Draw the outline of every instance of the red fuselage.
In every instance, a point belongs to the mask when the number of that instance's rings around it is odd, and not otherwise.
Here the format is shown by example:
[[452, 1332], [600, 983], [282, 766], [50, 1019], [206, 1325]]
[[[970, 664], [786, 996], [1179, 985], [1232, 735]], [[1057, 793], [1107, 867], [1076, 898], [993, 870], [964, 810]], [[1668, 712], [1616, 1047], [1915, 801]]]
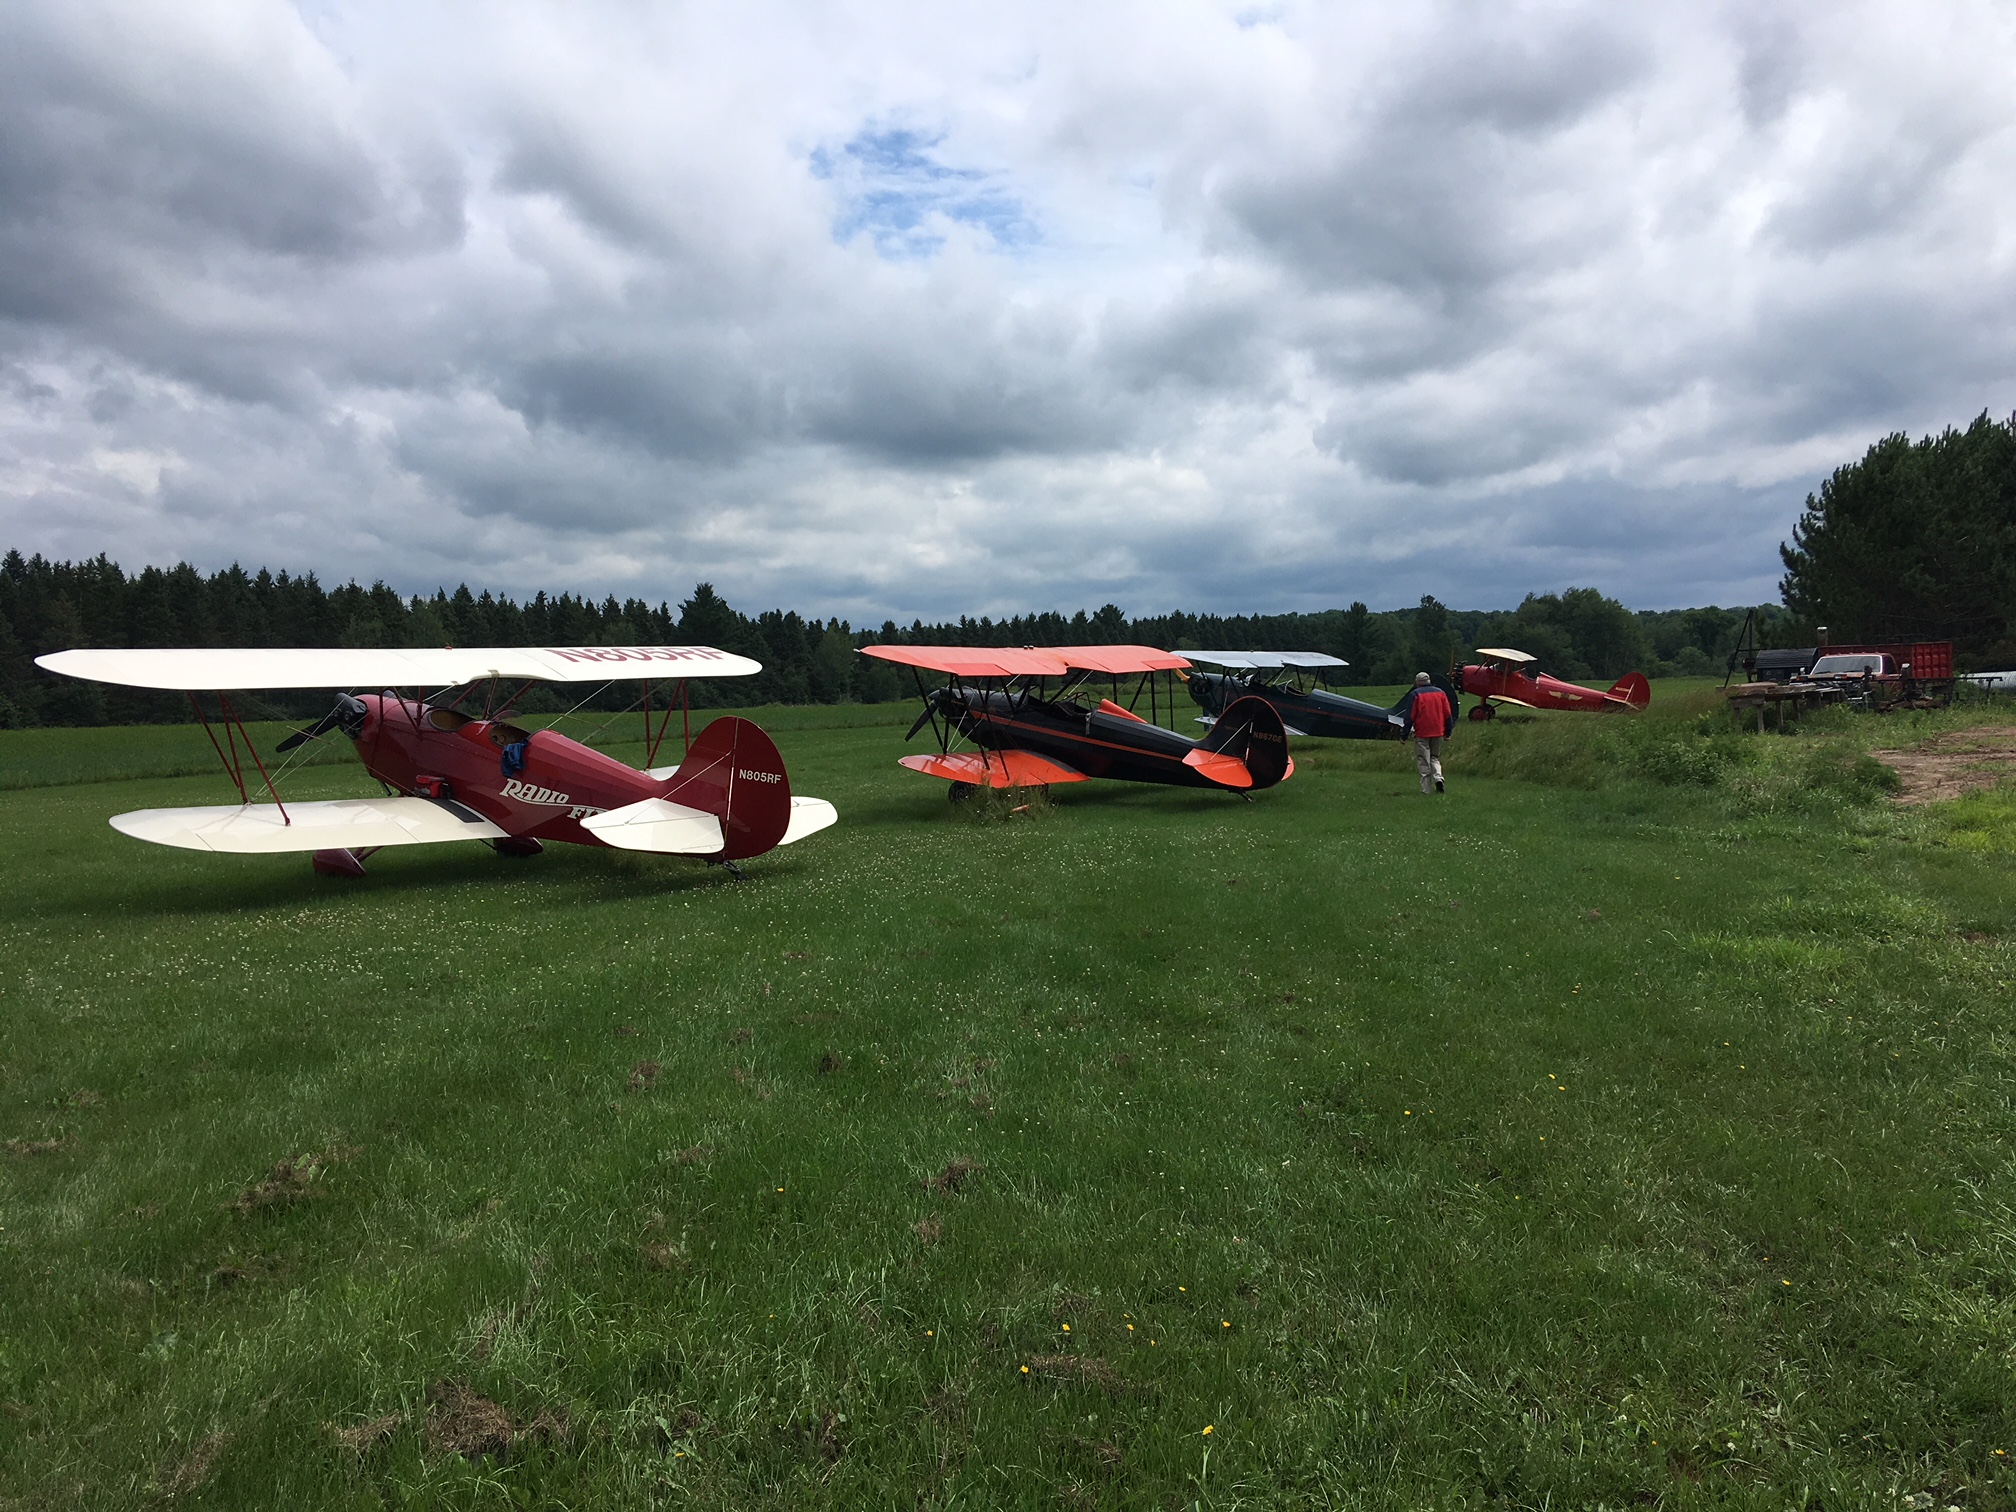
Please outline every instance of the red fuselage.
[[1459, 690], [1486, 700], [1496, 698], [1540, 709], [1575, 710], [1594, 712], [1639, 711], [1649, 703], [1650, 689], [1643, 675], [1629, 672], [1607, 692], [1572, 684], [1542, 673], [1530, 675], [1499, 665], [1472, 665], [1461, 668]]
[[[402, 794], [444, 798], [466, 806], [516, 838], [599, 846], [607, 844], [580, 825], [581, 818], [660, 795], [666, 784], [571, 739], [549, 731], [533, 731], [385, 695], [363, 697], [368, 713], [355, 747], [370, 774]], [[505, 773], [506, 748], [523, 742], [522, 765], [511, 775]]]

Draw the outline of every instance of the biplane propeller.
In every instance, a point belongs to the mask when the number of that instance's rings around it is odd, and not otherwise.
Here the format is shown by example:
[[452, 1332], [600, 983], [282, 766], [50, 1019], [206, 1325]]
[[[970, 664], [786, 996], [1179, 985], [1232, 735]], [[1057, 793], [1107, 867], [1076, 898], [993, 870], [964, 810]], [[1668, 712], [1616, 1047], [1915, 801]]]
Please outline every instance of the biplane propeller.
[[1639, 672], [1626, 673], [1607, 691], [1579, 686], [1534, 670], [1538, 658], [1511, 648], [1478, 648], [1475, 654], [1484, 662], [1460, 668], [1455, 686], [1480, 698], [1467, 717], [1474, 721], [1488, 720], [1496, 715], [1492, 700], [1533, 708], [1606, 712], [1639, 712], [1649, 705], [1651, 694], [1648, 680]]
[[[38, 666], [67, 676], [187, 694], [242, 799], [238, 805], [144, 810], [114, 816], [109, 823], [124, 834], [158, 844], [232, 854], [311, 852], [318, 873], [361, 876], [363, 858], [386, 846], [479, 839], [509, 857], [536, 854], [547, 841], [690, 856], [740, 872], [737, 863], [822, 830], [838, 818], [830, 802], [792, 794], [781, 755], [759, 726], [738, 717], [717, 718], [692, 738], [685, 689], [689, 679], [749, 675], [762, 670], [754, 660], [699, 646], [549, 648], [73, 650], [38, 657]], [[335, 732], [353, 741], [366, 770], [388, 790], [383, 797], [288, 803], [254, 745], [230, 694], [247, 689], [343, 689], [322, 719], [278, 742], [280, 754]], [[515, 722], [509, 705], [534, 683], [602, 683], [642, 680], [648, 769], [639, 770], [551, 729], [529, 729]], [[676, 712], [681, 713], [685, 753], [677, 765], [653, 766]], [[659, 680], [673, 684], [654, 725], [650, 688]], [[214, 713], [198, 694], [214, 694]], [[260, 785], [271, 802], [254, 801]]]
[[335, 706], [309, 729], [296, 732], [280, 741], [275, 747], [276, 753], [286, 753], [311, 740], [317, 739], [333, 729], [339, 730], [354, 741], [360, 737], [369, 716], [369, 708], [363, 701], [348, 694], [338, 694]]
[[1403, 740], [1409, 727], [1409, 694], [1389, 709], [1314, 686], [1314, 680], [1324, 669], [1348, 667], [1344, 660], [1316, 652], [1245, 651], [1241, 652], [1185, 651], [1190, 661], [1227, 669], [1222, 672], [1193, 671], [1183, 676], [1190, 695], [1203, 712], [1197, 722], [1214, 726], [1224, 709], [1243, 697], [1260, 697], [1277, 710], [1289, 735], [1348, 739]]
[[[938, 735], [939, 752], [900, 757], [901, 766], [949, 781], [952, 801], [962, 801], [979, 788], [1040, 788], [1096, 778], [1250, 792], [1274, 786], [1294, 773], [1281, 718], [1262, 698], [1235, 700], [1204, 740], [1192, 740], [1160, 725], [1156, 673], [1187, 671], [1186, 657], [1138, 646], [987, 648], [886, 645], [864, 647], [862, 654], [911, 668], [925, 706], [905, 737], [907, 743], [929, 724]], [[1131, 706], [1118, 702], [1122, 678], [1135, 678]], [[1098, 696], [1094, 679], [1111, 679], [1113, 697]], [[928, 672], [945, 676], [945, 684], [925, 688], [921, 675]], [[1136, 711], [1145, 689], [1149, 699], [1148, 718]]]

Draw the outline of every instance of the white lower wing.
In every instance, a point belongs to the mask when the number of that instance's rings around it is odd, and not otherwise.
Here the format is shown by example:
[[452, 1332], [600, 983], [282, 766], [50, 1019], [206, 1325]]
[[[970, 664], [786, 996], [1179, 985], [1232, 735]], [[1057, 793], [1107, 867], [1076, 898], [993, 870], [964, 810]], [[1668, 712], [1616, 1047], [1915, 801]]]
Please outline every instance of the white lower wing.
[[505, 838], [506, 832], [463, 805], [411, 797], [289, 803], [284, 812], [273, 804], [141, 810], [112, 817], [111, 826], [134, 838], [168, 846], [233, 854], [267, 854]]
[[791, 799], [792, 806], [789, 826], [778, 844], [788, 845], [830, 826], [837, 821], [837, 811], [830, 802], [813, 797], [795, 796]]
[[581, 826], [612, 847], [665, 854], [710, 855], [723, 850], [725, 840], [719, 820], [710, 813], [654, 797], [584, 818]]

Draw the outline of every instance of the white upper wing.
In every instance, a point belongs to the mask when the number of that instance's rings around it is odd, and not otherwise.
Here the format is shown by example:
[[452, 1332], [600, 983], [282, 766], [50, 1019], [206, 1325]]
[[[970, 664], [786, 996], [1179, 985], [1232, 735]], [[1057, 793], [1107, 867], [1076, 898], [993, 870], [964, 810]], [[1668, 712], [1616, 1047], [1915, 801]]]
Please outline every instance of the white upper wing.
[[114, 828], [134, 838], [174, 847], [234, 854], [265, 854], [503, 838], [506, 832], [461, 804], [410, 797], [289, 803], [284, 811], [272, 804], [143, 810], [117, 815], [109, 821]]
[[1263, 669], [1345, 667], [1349, 662], [1320, 653], [1261, 651], [1231, 652], [1187, 651], [1182, 654], [1192, 661], [1234, 668], [1259, 670]]
[[703, 646], [292, 649], [242, 648], [188, 649], [78, 649], [48, 654], [35, 659], [46, 670], [89, 680], [165, 690], [192, 691], [317, 688], [358, 689], [447, 687], [491, 677], [563, 682], [744, 676], [762, 671], [758, 661]]

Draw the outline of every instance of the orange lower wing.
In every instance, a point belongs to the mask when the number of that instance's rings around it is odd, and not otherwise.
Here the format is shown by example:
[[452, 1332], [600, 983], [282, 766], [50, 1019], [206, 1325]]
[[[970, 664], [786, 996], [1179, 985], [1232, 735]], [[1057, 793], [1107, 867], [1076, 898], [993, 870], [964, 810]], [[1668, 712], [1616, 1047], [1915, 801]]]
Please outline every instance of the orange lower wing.
[[988, 752], [967, 751], [958, 753], [913, 755], [898, 758], [900, 766], [950, 781], [995, 788], [1030, 787], [1087, 780], [1084, 774], [1058, 763], [1024, 751]]

